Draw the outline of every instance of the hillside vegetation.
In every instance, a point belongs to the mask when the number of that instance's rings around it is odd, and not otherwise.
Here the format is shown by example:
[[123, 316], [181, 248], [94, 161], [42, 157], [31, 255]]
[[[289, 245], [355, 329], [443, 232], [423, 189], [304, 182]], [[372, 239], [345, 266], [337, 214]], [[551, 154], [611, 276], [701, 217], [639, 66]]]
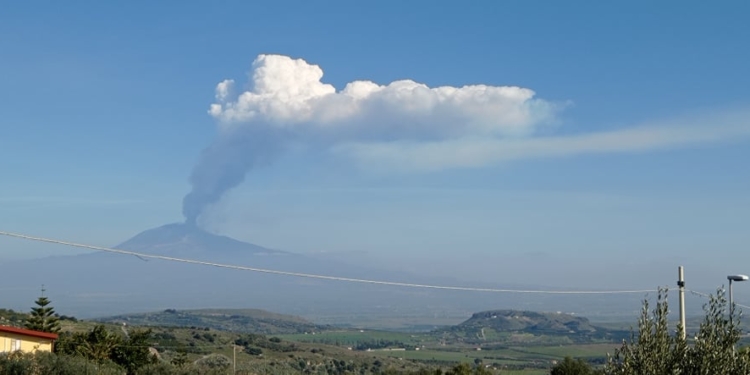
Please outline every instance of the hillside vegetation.
[[[668, 310], [661, 294], [652, 318], [646, 303], [639, 324], [639, 333], [617, 349], [629, 332], [592, 325], [588, 319], [570, 314], [511, 310], [490, 310], [476, 313], [460, 324], [427, 332], [399, 332], [320, 326], [298, 317], [257, 310], [206, 309], [181, 311], [170, 309], [152, 313], [122, 315], [93, 321], [60, 319], [62, 331], [55, 356], [26, 356], [0, 355], [0, 373], [10, 368], [49, 369], [35, 374], [79, 374], [93, 369], [102, 374], [160, 375], [183, 374], [224, 374], [230, 371], [236, 358], [237, 374], [489, 374], [493, 373], [537, 375], [555, 373], [574, 367], [586, 370], [582, 374], [638, 373], [639, 365], [678, 367], [680, 374], [711, 373], [682, 371], [686, 368], [732, 368], [728, 371], [712, 373], [748, 373], [748, 350], [740, 346], [741, 332], [726, 321], [726, 303], [720, 293], [712, 299], [698, 333], [702, 343], [690, 346], [669, 334], [666, 317]], [[25, 314], [0, 309], [0, 317], [18, 323]], [[647, 346], [641, 346], [641, 337], [651, 337]], [[665, 359], [648, 364], [652, 357]], [[689, 362], [682, 361], [683, 355], [692, 358]]]
[[458, 325], [437, 330], [433, 333], [442, 335], [444, 342], [475, 344], [513, 342], [518, 343], [524, 341], [550, 344], [551, 343], [563, 344], [568, 343], [591, 343], [605, 341], [620, 340], [628, 336], [629, 332], [618, 330], [613, 330], [592, 325], [588, 319], [569, 314], [511, 310], [492, 310], [473, 314], [471, 318]]
[[595, 332], [597, 329], [585, 318], [562, 313], [548, 313], [528, 311], [506, 310], [493, 310], [473, 314], [471, 318], [460, 324], [456, 327], [467, 329], [474, 328], [490, 328], [500, 331], [518, 331], [533, 332], [555, 334], [568, 334], [573, 333], [577, 334]]
[[0, 325], [6, 325], [18, 327], [21, 327], [28, 317], [28, 313], [17, 312], [11, 309], [0, 309]]
[[256, 309], [216, 309], [182, 310], [167, 309], [159, 312], [120, 315], [111, 317], [96, 319], [96, 321], [108, 323], [125, 323], [129, 325], [144, 326], [179, 327], [195, 327], [208, 328], [216, 330], [245, 333], [268, 334], [288, 334], [321, 331], [330, 327], [317, 325], [302, 318], [290, 315], [278, 314]]

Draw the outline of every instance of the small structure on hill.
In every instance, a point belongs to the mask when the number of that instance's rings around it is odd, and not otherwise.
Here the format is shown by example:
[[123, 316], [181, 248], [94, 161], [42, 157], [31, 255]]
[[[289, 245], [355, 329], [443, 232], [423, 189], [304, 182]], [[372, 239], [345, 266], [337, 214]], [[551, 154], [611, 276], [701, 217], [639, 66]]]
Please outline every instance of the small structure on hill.
[[54, 343], [58, 338], [57, 334], [13, 327], [0, 325], [0, 353], [5, 353], [19, 351], [29, 353], [33, 353], [38, 351], [49, 352], [53, 350]]

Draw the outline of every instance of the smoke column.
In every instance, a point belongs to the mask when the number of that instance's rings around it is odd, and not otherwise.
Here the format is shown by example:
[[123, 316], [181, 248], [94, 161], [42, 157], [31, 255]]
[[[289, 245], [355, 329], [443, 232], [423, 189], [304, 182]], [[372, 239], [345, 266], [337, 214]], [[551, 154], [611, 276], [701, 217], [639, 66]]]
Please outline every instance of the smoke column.
[[238, 129], [231, 132], [220, 134], [216, 140], [202, 152], [197, 163], [194, 167], [189, 179], [192, 189], [183, 199], [183, 214], [188, 225], [198, 226], [198, 220], [208, 207], [218, 202], [225, 193], [243, 182], [247, 173], [256, 166], [269, 163], [278, 148], [275, 144], [274, 137], [267, 132]]

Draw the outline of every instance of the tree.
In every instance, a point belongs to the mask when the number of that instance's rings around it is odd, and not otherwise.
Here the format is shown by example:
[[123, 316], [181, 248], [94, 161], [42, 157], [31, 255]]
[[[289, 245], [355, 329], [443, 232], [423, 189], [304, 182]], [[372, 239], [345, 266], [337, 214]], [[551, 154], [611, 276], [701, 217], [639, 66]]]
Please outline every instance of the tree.
[[132, 331], [124, 338], [118, 334], [108, 331], [104, 325], [98, 324], [89, 332], [67, 333], [61, 334], [56, 345], [56, 352], [67, 355], [80, 356], [98, 363], [113, 363], [122, 367], [128, 375], [135, 374], [140, 368], [156, 362], [156, 358], [150, 351], [150, 340], [153, 332], [149, 329]]
[[127, 374], [135, 374], [138, 369], [149, 364], [155, 363], [156, 357], [150, 352], [150, 341], [152, 334], [152, 330], [147, 329], [143, 330], [135, 330], [129, 333], [127, 337], [122, 343], [122, 345], [117, 346], [112, 350], [110, 358], [112, 361], [121, 366], [126, 370]]
[[122, 345], [122, 340], [119, 336], [109, 332], [102, 324], [95, 326], [91, 331], [84, 333], [78, 333], [74, 334], [72, 339], [73, 345], [70, 346], [74, 352], [70, 354], [77, 354], [98, 362], [103, 363], [111, 360], [116, 348]]
[[471, 366], [466, 363], [460, 363], [452, 368], [446, 372], [446, 375], [471, 375]]
[[[739, 328], [740, 315], [736, 309], [728, 308], [723, 288], [719, 289], [715, 295], [710, 295], [708, 304], [704, 305], [705, 317], [694, 338], [692, 346], [676, 332], [680, 329], [670, 330], [667, 318], [668, 316], [667, 289], [660, 289], [655, 308], [650, 312], [648, 301], [644, 301], [638, 324], [638, 335], [631, 334], [630, 342], [625, 342], [622, 346], [608, 362], [606, 369], [607, 374], [633, 375], [640, 374], [664, 375], [733, 374], [750, 374], [750, 354], [745, 350], [734, 350], [742, 334]], [[731, 320], [727, 314], [732, 314]]]
[[490, 375], [493, 373], [488, 370], [483, 366], [478, 366], [473, 368], [467, 363], [461, 363], [456, 365], [447, 371], [444, 375]]
[[[185, 366], [189, 361], [187, 354], [187, 352], [182, 348], [181, 348], [177, 350], [177, 351], [173, 356], [170, 361], [171, 364], [179, 368], [181, 368]], [[304, 363], [304, 361], [301, 362]]]
[[42, 286], [42, 295], [35, 301], [36, 307], [32, 307], [30, 315], [26, 321], [24, 326], [28, 329], [45, 332], [55, 333], [59, 333], [60, 329], [60, 325], [58, 317], [56, 315], [53, 307], [49, 306], [51, 302], [48, 298], [44, 296], [45, 289]]
[[204, 357], [200, 359], [195, 362], [196, 365], [204, 367], [208, 369], [218, 369], [223, 371], [229, 369], [233, 362], [227, 357], [221, 354], [212, 354]]
[[565, 357], [563, 361], [560, 362], [553, 366], [551, 370], [550, 375], [591, 375], [596, 374], [592, 368], [588, 363], [581, 359], [574, 359], [570, 357]]

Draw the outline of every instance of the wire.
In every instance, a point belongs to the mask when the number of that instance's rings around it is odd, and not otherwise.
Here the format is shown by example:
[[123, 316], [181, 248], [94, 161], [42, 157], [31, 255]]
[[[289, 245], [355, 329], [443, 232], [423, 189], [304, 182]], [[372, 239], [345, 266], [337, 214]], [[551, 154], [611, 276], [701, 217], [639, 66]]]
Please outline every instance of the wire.
[[39, 242], [43, 242], [120, 254], [134, 256], [144, 259], [154, 259], [200, 265], [278, 275], [348, 282], [417, 288], [464, 291], [499, 293], [557, 294], [630, 294], [655, 292], [657, 289], [635, 290], [600, 290], [578, 291], [540, 290], [528, 290], [481, 288], [454, 286], [445, 286], [365, 279], [331, 276], [274, 270], [227, 264], [156, 255], [77, 243], [8, 232], [0, 231], [0, 235]]
[[686, 290], [692, 294], [696, 295], [700, 297], [710, 297], [710, 295], [705, 293], [700, 292], [693, 290], [688, 290], [690, 289]]
[[[695, 295], [697, 295], [701, 297], [705, 297], [707, 298], [711, 296], [708, 294], [692, 290], [687, 290], [691, 293]], [[748, 306], [734, 302], [733, 302], [735, 305], [750, 310], [750, 306]]]

